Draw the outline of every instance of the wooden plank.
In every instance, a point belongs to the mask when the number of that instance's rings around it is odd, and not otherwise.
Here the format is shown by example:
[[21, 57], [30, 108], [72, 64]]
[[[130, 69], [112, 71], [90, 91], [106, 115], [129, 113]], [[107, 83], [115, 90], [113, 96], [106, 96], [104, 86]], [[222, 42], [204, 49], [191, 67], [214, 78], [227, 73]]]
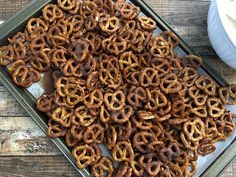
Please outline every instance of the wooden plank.
[[13, 155], [28, 156], [43, 155], [47, 156], [54, 155], [58, 155], [62, 154], [59, 151], [50, 139], [50, 138], [45, 135], [36, 124], [30, 117], [0, 117], [0, 156], [15, 156]]
[[0, 86], [0, 116], [4, 117], [5, 116], [28, 116], [28, 115], [21, 106], [7, 90], [4, 86]]
[[51, 177], [78, 177], [78, 173], [68, 162], [65, 158], [64, 156], [53, 157], [49, 157], [39, 156], [37, 157], [1, 157], [0, 164], [0, 176], [3, 177], [40, 177], [44, 176]]

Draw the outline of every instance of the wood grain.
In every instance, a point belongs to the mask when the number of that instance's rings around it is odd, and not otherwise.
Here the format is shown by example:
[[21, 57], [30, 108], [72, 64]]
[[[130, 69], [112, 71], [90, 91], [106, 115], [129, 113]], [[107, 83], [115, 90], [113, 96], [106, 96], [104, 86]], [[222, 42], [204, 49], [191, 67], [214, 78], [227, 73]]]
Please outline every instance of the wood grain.
[[[48, 138], [42, 133], [34, 122], [29, 118], [27, 114], [4, 87], [0, 84], [0, 177], [33, 177], [44, 176], [53, 177], [57, 176], [72, 177], [79, 176], [63, 156], [58, 156], [59, 152]], [[210, 44], [207, 34], [207, 16], [210, 0], [145, 0], [148, 4], [170, 24], [186, 42], [221, 74], [228, 82], [232, 83], [236, 82], [236, 70], [231, 69], [222, 62], [216, 55]], [[0, 20], [6, 20], [30, 1], [31, 0], [0, 0]], [[222, 176], [227, 177], [233, 177], [236, 173], [236, 162], [233, 162]]]
[[42, 176], [49, 177], [78, 177], [78, 173], [68, 162], [65, 158], [64, 156], [59, 156], [55, 157], [51, 156], [47, 157], [43, 156], [39, 156], [35, 157], [1, 157], [0, 164], [0, 176], [3, 177], [44, 177]]
[[54, 155], [62, 155], [52, 142], [39, 128], [33, 120], [29, 117], [0, 117], [0, 156], [30, 156], [43, 155], [47, 156]]

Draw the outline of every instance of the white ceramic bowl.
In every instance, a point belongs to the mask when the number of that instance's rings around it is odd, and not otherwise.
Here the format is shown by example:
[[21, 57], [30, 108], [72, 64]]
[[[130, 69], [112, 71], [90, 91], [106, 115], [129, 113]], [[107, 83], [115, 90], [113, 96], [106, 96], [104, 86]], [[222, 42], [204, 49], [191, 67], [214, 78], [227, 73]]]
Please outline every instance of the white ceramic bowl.
[[225, 63], [231, 67], [236, 69], [236, 27], [234, 32], [233, 28], [229, 26], [225, 17], [224, 10], [226, 10], [222, 8], [224, 5], [225, 0], [212, 0], [209, 11], [208, 16], [208, 35], [211, 43], [214, 49], [218, 55]]

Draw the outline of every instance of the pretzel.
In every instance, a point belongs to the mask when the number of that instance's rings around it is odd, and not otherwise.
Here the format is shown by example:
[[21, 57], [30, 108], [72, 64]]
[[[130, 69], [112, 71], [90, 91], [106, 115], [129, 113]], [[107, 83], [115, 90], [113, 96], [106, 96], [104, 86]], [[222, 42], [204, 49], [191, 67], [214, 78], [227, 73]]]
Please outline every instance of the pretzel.
[[59, 123], [50, 118], [48, 121], [48, 126], [47, 135], [51, 137], [52, 138], [57, 138], [65, 136], [67, 129], [59, 124]]
[[220, 98], [224, 104], [227, 104], [232, 105], [236, 104], [236, 94], [235, 90], [236, 86], [234, 83], [233, 85], [231, 85], [227, 87], [221, 87], [219, 90], [219, 94]]
[[95, 109], [100, 107], [102, 105], [103, 101], [103, 95], [101, 90], [99, 89], [95, 89], [84, 97], [84, 101], [83, 101], [85, 105], [89, 108]]
[[153, 58], [150, 62], [151, 65], [156, 71], [157, 69], [158, 75], [160, 78], [165, 76], [166, 75], [170, 72], [170, 65], [168, 61], [166, 59], [162, 58]]
[[95, 153], [94, 149], [90, 146], [86, 144], [84, 145], [77, 146], [72, 150], [72, 154], [73, 156], [76, 160], [76, 164], [79, 169], [82, 169], [86, 167], [92, 163], [95, 159], [96, 154]]
[[54, 95], [52, 94], [44, 94], [38, 98], [36, 102], [36, 108], [42, 112], [46, 113], [51, 111], [51, 110], [56, 106], [52, 105], [54, 100]]
[[144, 32], [143, 32], [139, 30], [135, 30], [133, 33], [133, 39], [131, 39], [131, 44], [132, 44], [131, 46], [132, 50], [138, 53], [142, 53], [144, 49], [144, 47], [145, 37]]
[[211, 96], [214, 96], [216, 92], [216, 87], [215, 83], [210, 77], [206, 76], [203, 76], [199, 77], [195, 82], [196, 86], [200, 89], [206, 91], [204, 92]]
[[114, 111], [118, 111], [122, 109], [125, 105], [125, 94], [120, 90], [118, 91], [113, 92], [115, 93], [105, 93], [104, 98], [104, 102], [108, 109], [109, 110]]
[[199, 90], [196, 86], [192, 86], [194, 87], [190, 87], [188, 90], [188, 93], [190, 97], [194, 100], [194, 102], [197, 106], [201, 106], [205, 105], [206, 101], [208, 97], [207, 94], [201, 94], [200, 92], [200, 88]]
[[111, 117], [114, 122], [119, 123], [123, 123], [129, 120], [129, 119], [133, 113], [133, 108], [131, 106], [127, 105], [125, 106], [120, 110], [112, 112]]
[[92, 176], [97, 177], [104, 176], [104, 175], [108, 177], [112, 177], [113, 172], [114, 170], [114, 166], [112, 160], [105, 156], [101, 158], [98, 163], [92, 166]]
[[7, 45], [9, 46], [1, 46], [0, 49], [0, 64], [1, 66], [5, 66], [9, 64], [14, 61], [14, 53], [13, 49], [11, 45]]
[[167, 99], [165, 95], [159, 90], [154, 90], [146, 89], [147, 97], [148, 97], [148, 101], [146, 105], [145, 106], [149, 111], [153, 111], [157, 110], [158, 107], [163, 107], [167, 105]]
[[212, 139], [206, 138], [205, 138], [201, 140], [197, 150], [199, 155], [204, 156], [209, 154], [215, 151], [216, 147], [214, 146], [212, 141], [210, 140]]
[[72, 23], [73, 27], [73, 32], [76, 33], [81, 31], [83, 27], [84, 22], [84, 18], [80, 15], [77, 14], [77, 15], [70, 16], [68, 19], [68, 22]]
[[88, 127], [84, 134], [83, 141], [84, 139], [84, 142], [88, 144], [93, 143], [99, 144], [103, 142], [104, 138], [104, 129], [101, 125], [97, 124], [92, 124], [92, 125]]
[[65, 138], [66, 145], [69, 147], [75, 147], [78, 143], [78, 139], [72, 135], [71, 130], [70, 128], [66, 133]]
[[155, 87], [159, 86], [160, 83], [160, 79], [156, 70], [150, 67], [151, 68], [147, 67], [149, 68], [143, 68], [140, 73], [139, 80], [141, 86], [144, 87]]
[[71, 125], [71, 118], [73, 115], [73, 113], [71, 109], [67, 108], [60, 107], [56, 109], [55, 109], [52, 114], [51, 118], [60, 124], [65, 127], [70, 127]]
[[119, 176], [131, 177], [132, 175], [132, 169], [129, 165], [128, 162], [122, 162], [124, 163], [120, 164], [119, 168], [114, 171], [113, 176], [114, 177], [121, 177]]
[[141, 177], [144, 173], [144, 168], [139, 164], [138, 159], [140, 158], [141, 154], [137, 153], [134, 154], [134, 159], [131, 163], [130, 165], [132, 169], [132, 173], [139, 177]]
[[137, 116], [133, 115], [132, 117], [131, 115], [131, 120], [133, 124], [136, 124], [134, 125], [142, 130], [148, 130], [153, 127], [153, 125], [150, 120], [144, 120], [139, 117], [141, 116]]
[[178, 80], [176, 75], [174, 74], [169, 74], [167, 75], [161, 80], [160, 87], [163, 92], [167, 94], [171, 93], [175, 93], [179, 92], [182, 88], [182, 86]]
[[115, 5], [116, 10], [120, 13], [121, 17], [125, 19], [130, 20], [134, 19], [139, 14], [140, 10], [140, 8], [135, 6], [129, 2], [117, 2]]
[[30, 35], [37, 27], [41, 27], [44, 31], [46, 31], [48, 30], [48, 26], [47, 25], [42, 19], [38, 18], [31, 18], [28, 22], [26, 26], [27, 30], [29, 33]]
[[69, 14], [74, 15], [76, 15], [78, 13], [80, 6], [80, 1], [75, 1], [75, 6], [73, 8], [69, 10]]
[[33, 69], [29, 69], [24, 65], [23, 65], [19, 67], [14, 69], [12, 72], [12, 79], [15, 84], [22, 87], [28, 87], [32, 85], [34, 81], [34, 73], [36, 77], [35, 83], [36, 82], [38, 81], [40, 77], [37, 72], [30, 72], [34, 70]]
[[131, 162], [133, 160], [134, 156], [133, 148], [132, 148], [131, 144], [126, 141], [121, 141], [117, 142], [112, 150], [112, 156], [115, 161], [120, 162], [124, 161]]
[[90, 31], [94, 30], [97, 26], [98, 25], [97, 18], [99, 18], [99, 13], [96, 11], [93, 12], [85, 19], [84, 24], [85, 28], [89, 31]]
[[15, 43], [13, 42], [18, 41], [24, 43], [26, 40], [26, 34], [21, 32], [17, 32], [12, 38], [8, 38], [8, 41], [11, 43]]
[[114, 126], [109, 126], [106, 132], [104, 142], [105, 146], [110, 150], [114, 147], [117, 141], [117, 139], [118, 139], [116, 130]]
[[179, 154], [180, 156], [180, 151], [179, 146], [175, 143], [171, 143], [167, 146], [169, 147], [163, 148], [159, 151], [160, 160], [161, 159], [163, 161], [171, 162], [173, 159], [178, 158]]
[[47, 42], [49, 45], [55, 48], [57, 48], [68, 47], [69, 43], [70, 43], [66, 36], [63, 33], [64, 27], [61, 27], [57, 25], [54, 25], [50, 27], [48, 31], [46, 36]]
[[14, 52], [14, 57], [18, 60], [24, 60], [26, 56], [26, 48], [23, 42], [22, 42], [18, 40], [17, 40], [12, 43], [12, 44]]
[[38, 53], [37, 56], [32, 56], [34, 57], [30, 58], [30, 61], [29, 61], [31, 65], [34, 69], [39, 71], [40, 72], [44, 72], [49, 70], [50, 66], [50, 61], [46, 53], [42, 51]]
[[203, 138], [205, 134], [205, 128], [204, 124], [201, 120], [201, 119], [198, 118], [196, 119], [195, 120], [184, 123], [183, 130], [184, 133], [190, 141], [196, 142], [202, 139], [203, 139]]
[[94, 116], [93, 118], [88, 109], [89, 108], [87, 108], [84, 106], [79, 106], [75, 109], [74, 114], [76, 116], [72, 118], [72, 122], [74, 125], [86, 127], [90, 126], [95, 120]]
[[221, 133], [222, 137], [222, 139], [226, 139], [226, 137], [228, 137], [232, 135], [235, 128], [235, 124], [233, 120], [232, 114], [228, 112], [225, 112], [216, 123], [218, 131]]
[[63, 10], [68, 11], [75, 7], [76, 3], [76, 0], [58, 0], [57, 3], [59, 7]]
[[79, 62], [83, 62], [88, 56], [89, 54], [89, 50], [90, 52], [94, 50], [94, 47], [89, 40], [85, 39], [80, 39], [75, 42], [73, 43], [72, 44], [68, 50], [70, 54], [73, 58], [74, 59]]
[[59, 9], [57, 5], [49, 4], [45, 6], [42, 11], [43, 17], [46, 21], [50, 22], [50, 23], [56, 20], [63, 18], [64, 14], [63, 14], [62, 10]]
[[217, 118], [221, 116], [224, 112], [225, 108], [220, 99], [216, 98], [208, 98], [206, 102], [207, 103], [208, 111], [209, 115], [214, 118]]
[[112, 54], [117, 55], [121, 54], [122, 53], [126, 50], [127, 46], [127, 42], [123, 40], [122, 39], [120, 36], [114, 36], [108, 44], [106, 48], [105, 49]]
[[129, 140], [130, 137], [132, 132], [132, 126], [131, 121], [127, 121], [121, 124], [113, 124], [114, 127], [117, 133], [117, 140], [120, 141], [125, 141]]
[[188, 67], [196, 68], [196, 69], [200, 67], [202, 64], [202, 58], [199, 57], [194, 55], [187, 55], [189, 56], [185, 56], [183, 60], [184, 65]]
[[105, 17], [101, 17], [99, 20], [99, 23], [98, 24], [100, 28], [103, 32], [110, 33], [108, 34], [114, 33], [119, 29], [120, 25], [120, 23], [117, 17], [113, 16], [114, 17], [106, 16]]
[[64, 36], [67, 40], [69, 37], [70, 37], [74, 30], [73, 29], [74, 26], [73, 23], [72, 24], [69, 20], [71, 19], [63, 18], [65, 19], [61, 19], [57, 21], [56, 25], [60, 30], [60, 35]]
[[93, 12], [97, 11], [97, 7], [98, 8], [96, 4], [94, 2], [90, 1], [83, 1], [80, 6], [80, 10], [79, 11], [80, 15], [81, 15], [85, 18], [92, 14], [92, 12]]
[[182, 119], [188, 117], [191, 111], [194, 113], [198, 113], [197, 112], [195, 108], [190, 108], [192, 107], [186, 104], [184, 104], [184, 102], [180, 100], [177, 101], [175, 101], [172, 105], [171, 110], [171, 114], [175, 117], [181, 118]]
[[151, 31], [156, 29], [156, 22], [152, 19], [148, 17], [142, 16], [143, 17], [138, 17], [138, 21], [140, 22], [141, 27], [145, 30]]
[[176, 34], [175, 34], [171, 31], [165, 31], [161, 33], [161, 36], [164, 37], [165, 40], [169, 42], [175, 47], [179, 45], [180, 41], [180, 40]]
[[92, 72], [88, 75], [88, 77], [86, 82], [86, 86], [89, 91], [91, 91], [97, 88], [101, 88], [101, 86], [102, 86], [100, 81], [99, 79], [99, 75], [98, 71], [94, 71]]
[[79, 141], [83, 140], [83, 136], [86, 129], [83, 127], [78, 126], [74, 125], [73, 124], [73, 119], [72, 121], [72, 125], [70, 131], [71, 131], [71, 135]]
[[143, 153], [143, 154], [148, 152], [148, 150], [147, 146], [152, 142], [157, 140], [157, 139], [154, 134], [146, 131], [143, 131], [135, 133], [134, 137], [133, 138], [133, 147], [140, 152]]
[[192, 68], [187, 67], [186, 66], [183, 70], [178, 73], [178, 78], [179, 78], [181, 82], [185, 83], [187, 87], [191, 87], [196, 83], [194, 82], [198, 79], [199, 75], [198, 75], [196, 70]]
[[131, 93], [131, 90], [127, 97], [127, 101], [132, 107], [133, 105], [133, 108], [141, 107], [142, 106], [142, 102], [146, 100], [147, 98], [147, 96], [145, 90], [141, 87], [136, 87], [138, 88], [134, 88]]
[[114, 68], [106, 69], [100, 69], [99, 72], [99, 79], [101, 83], [109, 88], [111, 88], [115, 89], [121, 85], [122, 83], [122, 79], [118, 69], [113, 67]]
[[150, 154], [141, 155], [140, 159], [139, 157], [139, 162], [141, 166], [145, 169], [148, 174], [153, 176], [157, 175], [160, 171], [160, 167], [162, 163], [158, 160], [158, 157], [156, 153], [148, 153]]

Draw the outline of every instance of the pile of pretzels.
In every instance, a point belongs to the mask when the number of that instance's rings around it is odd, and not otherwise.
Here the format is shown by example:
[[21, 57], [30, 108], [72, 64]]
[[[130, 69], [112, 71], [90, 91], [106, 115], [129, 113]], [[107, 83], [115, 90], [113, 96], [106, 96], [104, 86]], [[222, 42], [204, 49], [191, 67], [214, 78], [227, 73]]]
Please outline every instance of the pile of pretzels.
[[[48, 116], [48, 135], [53, 138], [65, 138], [65, 142], [71, 149], [79, 169], [89, 167], [93, 177], [129, 177], [133, 176], [184, 177], [193, 176], [196, 171], [196, 163], [199, 155], [205, 156], [213, 152], [216, 148], [214, 144], [219, 141], [225, 140], [233, 134], [235, 128], [234, 115], [225, 108], [225, 104], [236, 104], [236, 85], [219, 88], [211, 77], [203, 75], [199, 75], [197, 71], [202, 63], [202, 59], [193, 55], [189, 55], [182, 58], [177, 54], [175, 49], [179, 44], [179, 40], [174, 33], [166, 31], [157, 35], [152, 33], [157, 27], [155, 20], [148, 17], [139, 15], [141, 9], [131, 3], [120, 0], [113, 2], [109, 0], [57, 0], [57, 4], [48, 4], [42, 10], [42, 15], [37, 18], [30, 18], [23, 33], [19, 32], [9, 39], [9, 45], [0, 47], [0, 65], [5, 66], [15, 84], [21, 87], [28, 87], [37, 82], [41, 79], [41, 73], [52, 72], [54, 92], [50, 93], [45, 93], [37, 99], [36, 108]], [[104, 144], [111, 154], [113, 159], [104, 156], [99, 144]], [[113, 161], [119, 162], [119, 166], [115, 169]]]

